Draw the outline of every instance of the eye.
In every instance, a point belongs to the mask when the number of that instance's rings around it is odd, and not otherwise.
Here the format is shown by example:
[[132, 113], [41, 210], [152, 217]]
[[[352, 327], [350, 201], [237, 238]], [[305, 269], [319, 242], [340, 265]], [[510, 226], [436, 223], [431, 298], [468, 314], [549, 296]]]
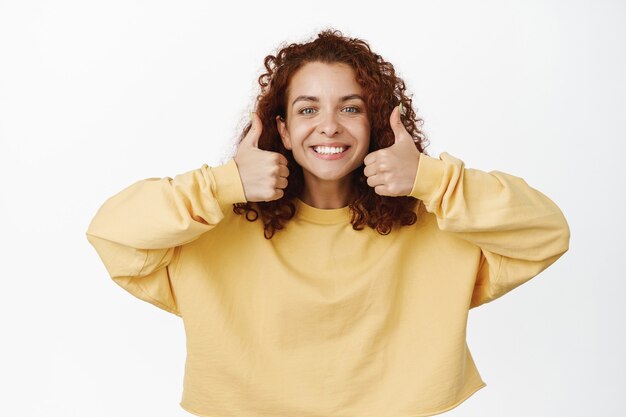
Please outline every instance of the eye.
[[310, 114], [312, 113], [307, 113], [304, 111], [309, 110], [315, 110], [312, 108], [305, 108], [303, 109], [302, 109], [297, 113], [302, 114]]
[[[299, 114], [309, 115], [313, 113], [312, 112], [308, 112], [306, 111], [310, 110], [314, 111], [316, 109], [309, 107], [308, 108], [304, 108], [298, 111], [298, 115]], [[354, 106], [349, 106], [345, 108], [344, 109], [351, 109], [355, 111], [348, 111], [348, 113], [359, 113], [360, 111], [360, 109], [358, 107]]]

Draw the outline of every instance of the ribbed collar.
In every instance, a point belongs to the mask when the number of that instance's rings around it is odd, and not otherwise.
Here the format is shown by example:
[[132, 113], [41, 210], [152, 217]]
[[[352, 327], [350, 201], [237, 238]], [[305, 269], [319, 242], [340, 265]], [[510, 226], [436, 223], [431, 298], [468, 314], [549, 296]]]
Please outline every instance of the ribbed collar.
[[348, 223], [350, 220], [350, 210], [349, 206], [335, 209], [322, 209], [311, 206], [296, 197], [294, 201], [296, 205], [296, 217], [307, 220], [314, 223], [323, 224], [331, 224]]

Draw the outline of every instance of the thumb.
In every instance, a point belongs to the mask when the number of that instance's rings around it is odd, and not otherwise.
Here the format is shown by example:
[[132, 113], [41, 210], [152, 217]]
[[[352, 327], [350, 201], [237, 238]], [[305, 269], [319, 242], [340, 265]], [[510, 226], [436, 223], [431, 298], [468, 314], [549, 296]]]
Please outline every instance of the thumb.
[[401, 120], [402, 104], [401, 102], [400, 105], [395, 107], [391, 113], [389, 121], [394, 134], [394, 143], [411, 137]]
[[258, 148], [258, 141], [262, 131], [262, 124], [260, 119], [256, 112], [250, 112], [251, 127], [246, 136], [244, 140], [246, 144], [252, 147]]

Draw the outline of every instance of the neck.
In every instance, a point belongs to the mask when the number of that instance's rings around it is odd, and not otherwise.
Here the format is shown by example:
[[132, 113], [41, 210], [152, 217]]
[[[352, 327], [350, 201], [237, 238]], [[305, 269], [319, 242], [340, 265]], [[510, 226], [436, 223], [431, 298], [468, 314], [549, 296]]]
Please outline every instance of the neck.
[[346, 207], [349, 203], [352, 192], [352, 188], [349, 176], [339, 181], [325, 181], [318, 178], [312, 179], [305, 178], [305, 184], [304, 189], [300, 198], [303, 202], [313, 207], [323, 209], [334, 209]]

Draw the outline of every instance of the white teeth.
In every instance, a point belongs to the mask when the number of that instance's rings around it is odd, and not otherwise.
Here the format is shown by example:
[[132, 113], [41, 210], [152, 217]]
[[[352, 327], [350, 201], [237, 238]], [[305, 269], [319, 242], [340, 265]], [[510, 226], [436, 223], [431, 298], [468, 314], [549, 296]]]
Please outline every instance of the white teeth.
[[345, 151], [346, 147], [331, 147], [321, 146], [317, 146], [313, 148], [317, 153], [324, 154], [336, 154]]

